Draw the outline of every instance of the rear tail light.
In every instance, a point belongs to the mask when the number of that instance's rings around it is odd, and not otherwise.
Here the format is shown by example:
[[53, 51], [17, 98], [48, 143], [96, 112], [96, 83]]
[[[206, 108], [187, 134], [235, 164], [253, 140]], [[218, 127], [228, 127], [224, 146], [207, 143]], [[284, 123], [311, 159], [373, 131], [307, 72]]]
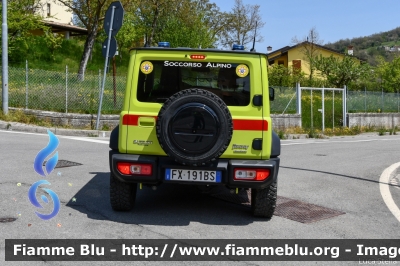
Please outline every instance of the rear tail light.
[[128, 163], [117, 163], [117, 168], [119, 172], [123, 174], [128, 175], [130, 174], [130, 164]]
[[118, 162], [117, 164], [117, 168], [120, 173], [126, 175], [152, 175], [152, 166], [151, 164], [131, 163], [122, 162]]
[[147, 175], [151, 175], [152, 173], [152, 165], [150, 164], [134, 164], [130, 166], [130, 169], [132, 174]]
[[269, 177], [270, 173], [270, 169], [258, 169], [250, 168], [248, 169], [234, 169], [234, 180], [238, 180], [255, 181], [263, 181], [267, 179]]

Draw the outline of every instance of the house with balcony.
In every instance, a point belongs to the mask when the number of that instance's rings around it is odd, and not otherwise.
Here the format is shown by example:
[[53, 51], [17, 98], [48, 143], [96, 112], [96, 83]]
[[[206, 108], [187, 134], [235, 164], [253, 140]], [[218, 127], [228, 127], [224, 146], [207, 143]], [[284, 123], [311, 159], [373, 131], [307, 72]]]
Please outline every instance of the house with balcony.
[[[306, 41], [292, 46], [286, 46], [277, 50], [268, 53], [268, 59], [269, 65], [282, 65], [288, 68], [292, 68], [294, 72], [303, 72], [307, 75], [311, 74], [310, 73], [310, 64], [305, 54], [306, 51], [312, 51], [313, 56], [317, 56], [321, 55], [324, 57], [329, 57], [332, 55], [339, 58], [344, 58], [345, 54], [333, 49], [320, 45]], [[349, 46], [347, 50], [347, 54], [353, 55], [353, 46]], [[361, 61], [361, 60], [355, 57], [355, 59]]]
[[[68, 39], [73, 36], [83, 35], [87, 35], [87, 29], [74, 25], [73, 20], [73, 13], [66, 7], [58, 1], [50, 0], [41, 0], [41, 9], [38, 11], [42, 18], [45, 25], [51, 28], [52, 32], [64, 35], [66, 39]], [[37, 31], [33, 31], [33, 34], [40, 35], [44, 33], [40, 30], [35, 30]]]

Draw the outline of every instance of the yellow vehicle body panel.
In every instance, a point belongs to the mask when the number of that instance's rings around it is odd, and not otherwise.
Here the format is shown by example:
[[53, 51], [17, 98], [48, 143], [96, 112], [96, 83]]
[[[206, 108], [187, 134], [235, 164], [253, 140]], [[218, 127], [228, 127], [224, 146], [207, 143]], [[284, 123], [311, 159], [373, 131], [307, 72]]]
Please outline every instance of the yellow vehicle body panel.
[[[269, 159], [271, 150], [271, 132], [272, 128], [269, 107], [269, 95], [267, 69], [267, 57], [260, 54], [244, 53], [231, 53], [227, 57], [227, 53], [205, 50], [192, 52], [179, 50], [175, 51], [169, 48], [167, 52], [160, 49], [146, 50], [138, 49], [131, 51], [131, 56], [124, 104], [120, 119], [119, 142], [119, 151], [123, 153], [164, 156], [167, 156], [159, 144], [156, 133], [156, 126], [157, 116], [162, 106], [162, 103], [150, 102], [142, 102], [137, 99], [136, 95], [138, 87], [138, 77], [140, 73], [140, 63], [146, 61], [154, 61], [158, 60], [176, 62], [223, 63], [230, 63], [245, 64], [250, 69], [250, 103], [246, 106], [228, 106], [233, 120], [233, 133], [231, 141], [228, 147], [220, 158], [245, 159]], [[252, 100], [255, 95], [262, 95], [262, 106], [254, 106]], [[262, 150], [255, 150], [253, 147], [253, 140], [262, 140]], [[204, 60], [194, 60], [190, 59], [190, 54], [200, 54], [206, 57]]]

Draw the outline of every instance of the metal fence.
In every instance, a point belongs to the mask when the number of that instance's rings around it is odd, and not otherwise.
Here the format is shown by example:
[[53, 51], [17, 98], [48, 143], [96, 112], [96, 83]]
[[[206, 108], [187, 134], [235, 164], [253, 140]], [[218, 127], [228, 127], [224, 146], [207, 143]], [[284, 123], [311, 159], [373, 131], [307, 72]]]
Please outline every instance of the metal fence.
[[347, 111], [350, 113], [366, 113], [371, 112], [375, 113], [388, 112], [400, 112], [400, 97], [399, 92], [395, 93], [387, 93], [380, 91], [363, 91], [347, 91]]
[[[353, 91], [349, 87], [346, 92], [347, 94], [347, 112], [352, 113], [363, 113], [400, 112], [400, 93], [385, 93], [378, 89], [377, 91]], [[295, 87], [285, 87], [271, 86], [275, 88], [275, 100], [271, 104], [271, 113], [278, 114], [292, 114], [296, 113], [296, 101], [297, 97]], [[330, 98], [329, 93], [325, 97]], [[307, 97], [307, 95], [305, 94], [301, 96]], [[318, 104], [317, 100], [314, 104]]]
[[[8, 91], [9, 107], [33, 109], [71, 113], [85, 113], [96, 114], [98, 109], [102, 78], [102, 72], [100, 69], [97, 75], [86, 75], [83, 81], [78, 80], [76, 72], [69, 72], [68, 67], [62, 72], [42, 70], [38, 69], [20, 68], [9, 67], [9, 82]], [[350, 87], [347, 91], [347, 111], [352, 113], [379, 112], [400, 112], [400, 97], [399, 92], [395, 93], [385, 93], [379, 90], [375, 91], [352, 91]], [[105, 114], [119, 113], [122, 107], [126, 83], [126, 76], [116, 76], [115, 78], [109, 73], [106, 78], [105, 88], [103, 98], [102, 113]], [[275, 89], [275, 100], [271, 102], [271, 113], [278, 114], [292, 114], [296, 113], [296, 100], [297, 96], [295, 87], [281, 87], [273, 86]], [[0, 107], [2, 103], [2, 99], [0, 96]]]
[[[85, 75], [84, 81], [78, 80], [76, 72], [70, 73], [67, 66], [64, 72], [60, 72], [35, 69], [25, 69], [9, 67], [8, 106], [10, 107], [32, 109], [70, 113], [88, 113], [93, 114], [97, 113], [101, 88], [102, 76], [100, 69], [97, 75]], [[102, 109], [103, 114], [119, 113], [122, 107], [126, 83], [126, 76], [113, 76], [109, 73], [106, 78], [103, 100]], [[0, 104], [2, 104], [2, 99], [0, 99]]]
[[289, 87], [284, 87], [272, 86], [275, 90], [275, 97], [274, 101], [271, 101], [270, 104], [271, 113], [276, 114], [292, 114], [296, 113], [296, 99], [297, 97], [296, 93], [296, 89], [294, 86], [293, 88]]

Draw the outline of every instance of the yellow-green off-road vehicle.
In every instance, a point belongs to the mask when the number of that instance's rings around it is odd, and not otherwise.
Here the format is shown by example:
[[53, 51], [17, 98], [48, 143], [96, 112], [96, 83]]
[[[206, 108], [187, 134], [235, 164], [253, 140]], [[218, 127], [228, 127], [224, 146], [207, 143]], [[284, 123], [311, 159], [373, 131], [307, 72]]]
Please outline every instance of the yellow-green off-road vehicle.
[[231, 51], [212, 49], [169, 48], [169, 43], [160, 43], [158, 47], [150, 47], [136, 48], [131, 50], [125, 96], [119, 124], [111, 133], [109, 158], [110, 166], [110, 198], [112, 209], [119, 211], [127, 211], [133, 209], [138, 185], [157, 186], [163, 183], [208, 186], [220, 185], [233, 189], [251, 189], [251, 207], [254, 215], [269, 218], [273, 215], [277, 198], [277, 179], [279, 167], [280, 141], [278, 137], [272, 130], [270, 112], [270, 102], [273, 98], [274, 90], [268, 86], [267, 59], [266, 54], [244, 51], [242, 46], [235, 46]]

